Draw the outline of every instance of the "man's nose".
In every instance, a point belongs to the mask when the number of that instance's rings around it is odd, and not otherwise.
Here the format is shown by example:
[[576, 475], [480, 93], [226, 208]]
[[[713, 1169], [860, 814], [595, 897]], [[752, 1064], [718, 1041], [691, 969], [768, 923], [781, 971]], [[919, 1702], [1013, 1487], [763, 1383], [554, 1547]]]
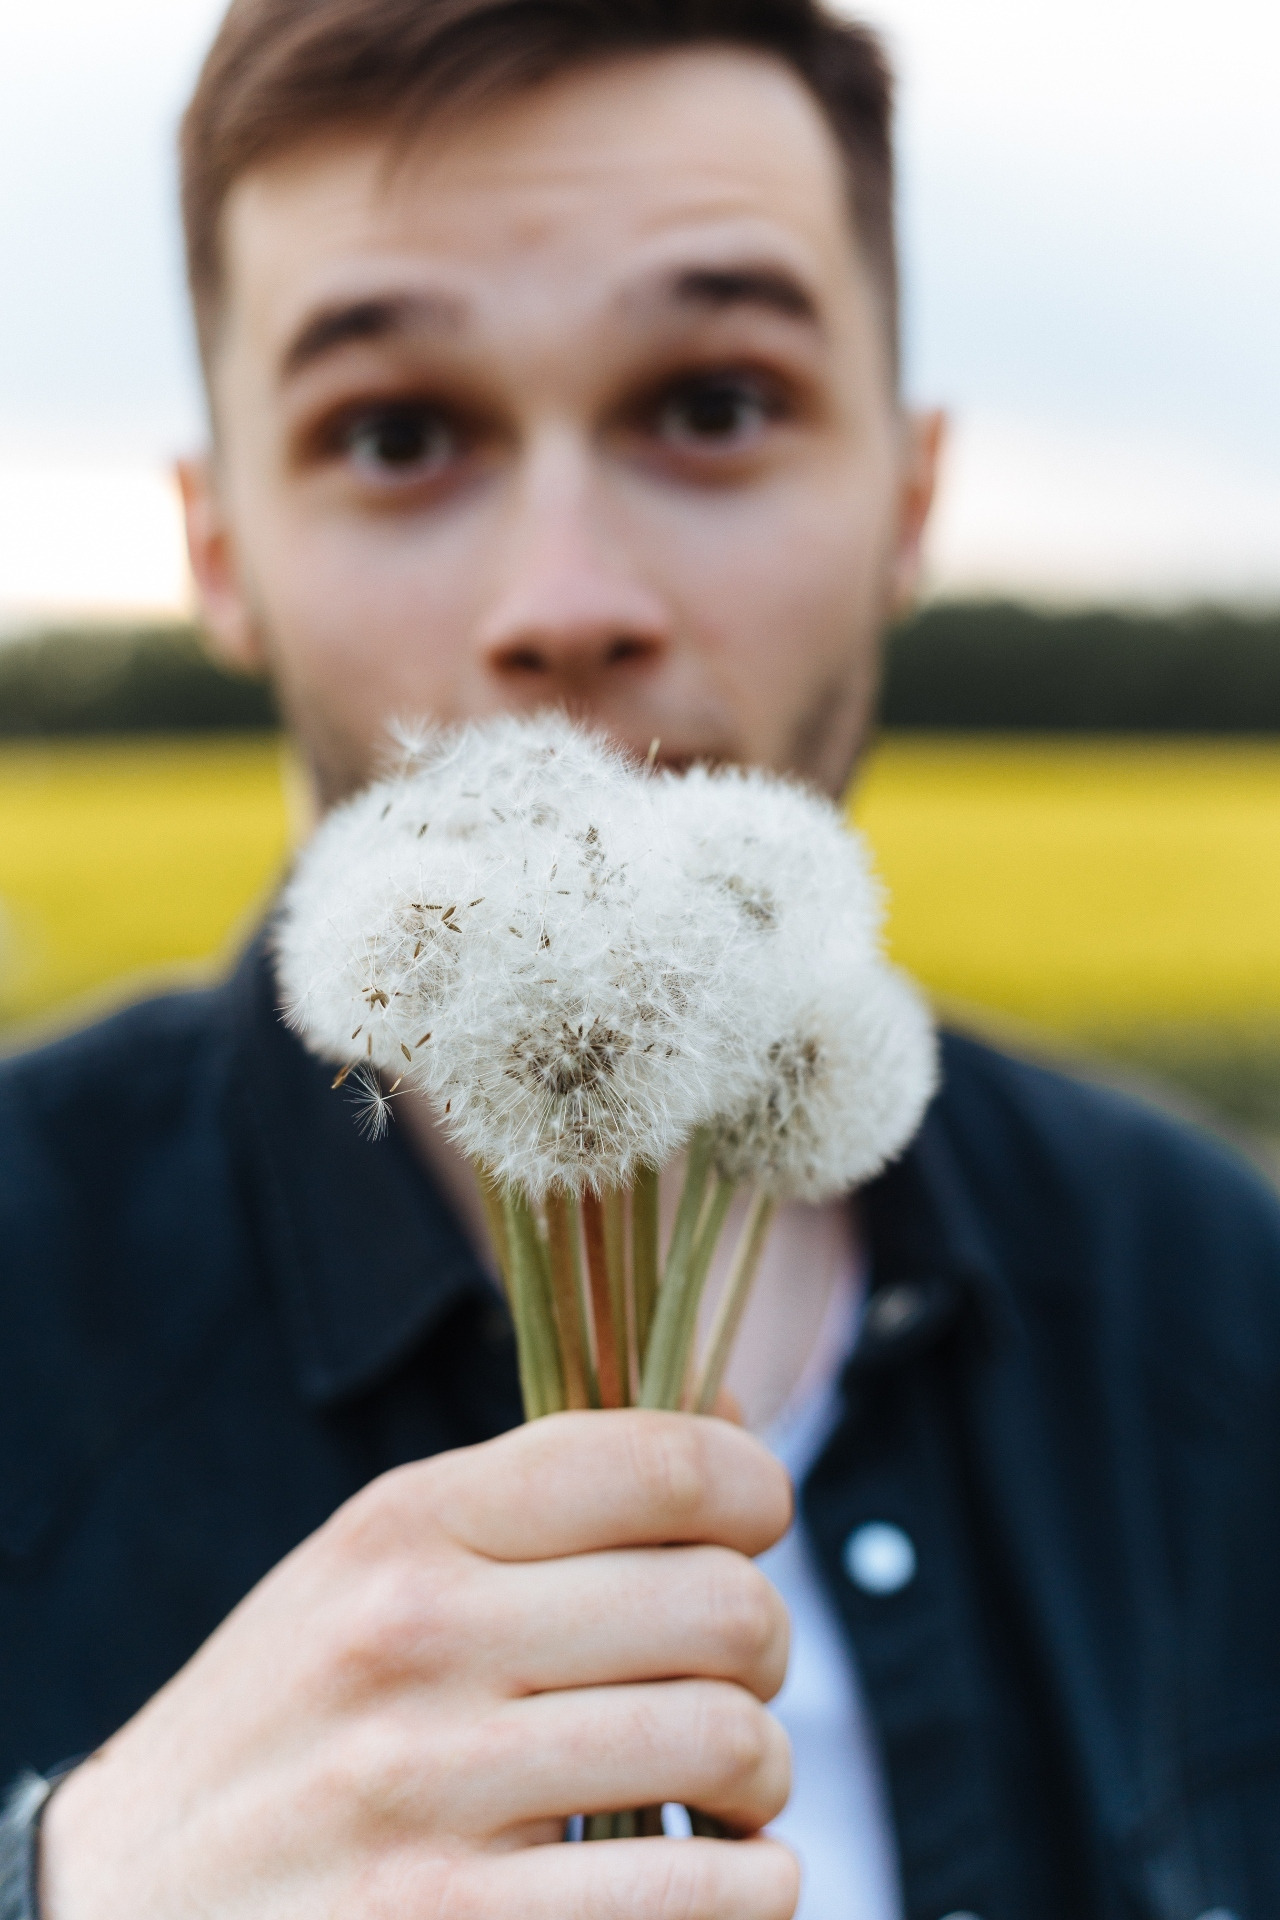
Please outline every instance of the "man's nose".
[[531, 463], [515, 500], [498, 569], [497, 592], [483, 616], [476, 639], [487, 669], [509, 684], [525, 683], [541, 697], [592, 693], [602, 681], [657, 665], [671, 645], [671, 617], [660, 596], [642, 580], [617, 526], [611, 526], [587, 461], [563, 449]]

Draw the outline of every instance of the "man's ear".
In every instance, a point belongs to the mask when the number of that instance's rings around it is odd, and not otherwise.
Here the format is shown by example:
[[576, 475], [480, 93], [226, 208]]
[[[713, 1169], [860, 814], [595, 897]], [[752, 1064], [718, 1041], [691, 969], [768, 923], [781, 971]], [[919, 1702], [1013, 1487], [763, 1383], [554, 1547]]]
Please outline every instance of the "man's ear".
[[893, 619], [905, 614], [914, 603], [919, 590], [924, 535], [933, 502], [947, 433], [947, 417], [941, 409], [904, 414], [902, 427], [903, 437], [895, 546], [890, 581], [890, 614]]
[[240, 580], [233, 539], [222, 505], [211, 458], [207, 455], [176, 462], [175, 474], [182, 498], [189, 560], [209, 648], [224, 665], [241, 672], [260, 673], [267, 667], [262, 644]]

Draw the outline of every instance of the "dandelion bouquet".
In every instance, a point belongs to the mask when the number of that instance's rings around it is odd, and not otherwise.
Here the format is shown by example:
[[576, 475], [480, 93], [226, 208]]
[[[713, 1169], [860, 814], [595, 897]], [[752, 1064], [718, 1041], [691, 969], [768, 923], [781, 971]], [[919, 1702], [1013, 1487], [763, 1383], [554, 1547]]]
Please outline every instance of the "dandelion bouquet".
[[[329, 816], [301, 858], [285, 895], [277, 933], [278, 973], [289, 1017], [308, 1045], [359, 1088], [375, 1129], [401, 1084], [423, 1093], [476, 1171], [515, 1326], [526, 1417], [574, 1407], [712, 1408], [775, 1208], [785, 1199], [824, 1200], [864, 1182], [911, 1138], [935, 1084], [930, 1020], [912, 987], [880, 957], [880, 901], [859, 842], [830, 803], [794, 784], [757, 773], [695, 769], [683, 775], [640, 769], [604, 741], [550, 715], [406, 737], [398, 768]], [[733, 1193], [743, 1186], [753, 1195], [703, 1352], [695, 1353], [701, 1297]], [[675, 1222], [663, 1245], [659, 1205], [660, 1170], [684, 1156]]]
[[[762, 773], [640, 770], [609, 745], [556, 716], [510, 719], [407, 739], [399, 768], [330, 816], [298, 863], [277, 926], [278, 971], [290, 1019], [310, 1045], [359, 1085], [375, 1129], [402, 1083], [424, 1092], [477, 1172], [517, 1332], [526, 1415], [585, 1406], [711, 1406], [775, 1206], [785, 1198], [824, 1200], [868, 1178], [910, 1139], [934, 1086], [931, 1024], [913, 989], [879, 957], [880, 902], [859, 843], [826, 800]], [[700, 1297], [733, 1191], [744, 1184], [755, 1194], [706, 1352], [693, 1364]], [[683, 1152], [684, 1182], [667, 1246], [659, 1245], [659, 1171]]]

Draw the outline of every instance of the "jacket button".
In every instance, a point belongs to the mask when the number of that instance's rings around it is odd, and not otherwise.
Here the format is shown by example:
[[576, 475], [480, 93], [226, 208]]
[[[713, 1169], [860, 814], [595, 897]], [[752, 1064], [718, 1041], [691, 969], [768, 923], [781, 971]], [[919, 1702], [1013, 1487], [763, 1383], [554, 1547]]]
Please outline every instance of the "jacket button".
[[[915, 1575], [917, 1564], [916, 1550], [910, 1537], [898, 1526], [884, 1522], [872, 1521], [859, 1526], [849, 1536], [844, 1549], [844, 1567], [852, 1583], [864, 1592], [878, 1596], [896, 1593], [908, 1585]], [[947, 1920], [959, 1920], [959, 1916], [947, 1916]]]
[[905, 1281], [892, 1284], [872, 1294], [865, 1309], [863, 1324], [866, 1335], [877, 1342], [888, 1342], [911, 1332], [918, 1324], [927, 1308], [924, 1289], [917, 1284]]

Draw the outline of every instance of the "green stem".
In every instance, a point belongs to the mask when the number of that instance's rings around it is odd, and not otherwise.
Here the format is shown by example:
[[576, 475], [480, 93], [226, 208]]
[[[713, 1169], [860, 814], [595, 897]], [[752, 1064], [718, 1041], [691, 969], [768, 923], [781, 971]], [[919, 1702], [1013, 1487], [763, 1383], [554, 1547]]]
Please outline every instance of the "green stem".
[[632, 1189], [632, 1273], [636, 1344], [639, 1366], [643, 1370], [658, 1292], [659, 1209], [660, 1185], [658, 1169], [643, 1166], [637, 1173]]
[[656, 1830], [652, 1825], [651, 1817], [653, 1809], [643, 1809], [588, 1816], [584, 1823], [583, 1838], [587, 1841], [634, 1838], [642, 1834], [661, 1833], [661, 1809], [657, 1808], [658, 1824]]
[[507, 1188], [503, 1195], [505, 1225], [511, 1263], [512, 1307], [516, 1329], [521, 1383], [527, 1420], [564, 1409], [565, 1395], [552, 1310], [550, 1279], [545, 1251], [533, 1211], [526, 1197], [513, 1188]]
[[719, 1393], [730, 1352], [737, 1334], [778, 1203], [772, 1196], [758, 1192], [754, 1197], [735, 1252], [732, 1268], [717, 1306], [693, 1401], [695, 1411], [705, 1414], [711, 1411]]
[[504, 1290], [510, 1304], [512, 1297], [511, 1266], [502, 1190], [500, 1184], [484, 1166], [476, 1164], [475, 1171], [494, 1255]]
[[572, 1409], [600, 1406], [599, 1387], [590, 1350], [589, 1326], [583, 1289], [578, 1208], [574, 1196], [566, 1193], [549, 1193], [545, 1206], [552, 1296], [564, 1376], [566, 1405]]
[[[693, 1136], [687, 1154], [685, 1178], [658, 1296], [642, 1375], [640, 1405], [651, 1408], [671, 1407], [671, 1383], [685, 1315], [687, 1283], [714, 1149], [713, 1136], [702, 1129]], [[684, 1382], [677, 1378], [676, 1391]]]
[[582, 1194], [581, 1209], [596, 1350], [596, 1361], [601, 1405], [608, 1409], [624, 1405], [625, 1384], [618, 1366], [618, 1345], [614, 1323], [612, 1291], [610, 1285], [604, 1206], [600, 1196], [588, 1190]]
[[602, 1199], [605, 1257], [616, 1365], [621, 1388], [621, 1405], [630, 1405], [633, 1397], [631, 1354], [626, 1278], [626, 1229], [623, 1192], [618, 1189], [606, 1189]]
[[667, 1404], [673, 1407], [685, 1406], [691, 1357], [695, 1346], [699, 1311], [709, 1271], [735, 1189], [735, 1183], [716, 1174], [706, 1203], [689, 1263], [684, 1292], [684, 1307], [675, 1348], [672, 1355]]

